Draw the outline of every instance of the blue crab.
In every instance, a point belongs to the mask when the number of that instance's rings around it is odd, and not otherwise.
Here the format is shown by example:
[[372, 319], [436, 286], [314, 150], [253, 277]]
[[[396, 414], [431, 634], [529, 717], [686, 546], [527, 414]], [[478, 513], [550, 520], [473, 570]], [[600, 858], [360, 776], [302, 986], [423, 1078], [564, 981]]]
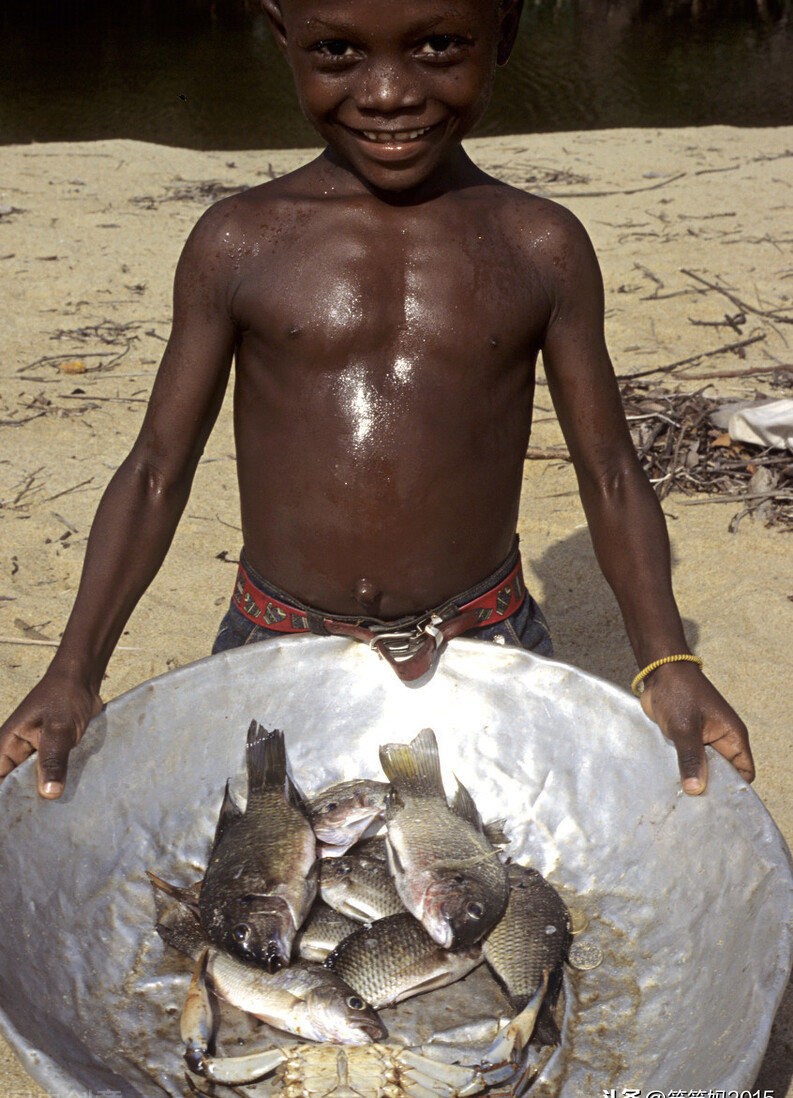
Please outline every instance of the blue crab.
[[202, 957], [194, 971], [181, 1020], [181, 1035], [185, 1048], [185, 1059], [191, 1073], [214, 1083], [236, 1086], [250, 1085], [266, 1079], [283, 1098], [472, 1098], [478, 1094], [490, 1098], [518, 1098], [527, 1091], [534, 1071], [528, 1062], [527, 1050], [548, 983], [547, 971], [541, 985], [524, 1010], [502, 1027], [486, 1054], [470, 1064], [452, 1062], [433, 1054], [433, 1045], [414, 1048], [383, 1042], [355, 1046], [309, 1042], [289, 1047], [275, 1045], [241, 1056], [215, 1057], [208, 1053], [213, 1037], [213, 1017]]

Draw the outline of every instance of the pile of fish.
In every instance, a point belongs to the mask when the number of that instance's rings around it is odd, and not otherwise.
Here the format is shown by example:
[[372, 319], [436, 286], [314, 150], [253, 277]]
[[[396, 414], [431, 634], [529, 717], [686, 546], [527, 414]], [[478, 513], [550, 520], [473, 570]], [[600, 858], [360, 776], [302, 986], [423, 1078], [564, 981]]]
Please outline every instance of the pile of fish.
[[[386, 782], [362, 779], [339, 784], [305, 799], [290, 777], [283, 734], [251, 722], [246, 746], [248, 794], [244, 812], [236, 803], [227, 784], [204, 879], [184, 888], [148, 874], [153, 885], [178, 901], [178, 917], [160, 920], [157, 928], [164, 941], [199, 961], [190, 994], [204, 1003], [203, 980], [208, 980], [216, 995], [285, 1032], [313, 1041], [360, 1045], [383, 1039], [387, 1032], [377, 1012], [408, 997], [450, 984], [486, 961], [518, 1013], [548, 983], [534, 1036], [543, 1044], [557, 1044], [560, 1036], [553, 1015], [571, 932], [569, 912], [555, 891], [536, 870], [513, 863], [500, 852], [507, 843], [499, 824], [485, 825], [468, 790], [459, 782], [451, 803], [446, 800], [435, 733], [426, 728], [409, 744], [385, 744], [379, 751]], [[191, 1031], [187, 1009], [182, 1024], [188, 1066], [199, 1073], [209, 1036]]]

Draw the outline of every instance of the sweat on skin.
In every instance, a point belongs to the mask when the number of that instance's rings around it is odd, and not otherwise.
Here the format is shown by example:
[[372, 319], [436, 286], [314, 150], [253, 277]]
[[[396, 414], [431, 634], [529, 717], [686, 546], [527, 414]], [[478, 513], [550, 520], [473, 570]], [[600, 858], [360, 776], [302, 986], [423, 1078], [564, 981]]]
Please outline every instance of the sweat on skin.
[[[496, 65], [507, 62], [518, 28], [521, 0], [488, 4], [469, 0], [262, 0], [276, 40], [292, 71], [301, 107], [328, 147], [314, 161], [290, 174], [219, 202], [204, 214], [189, 237], [176, 270], [172, 330], [138, 438], [102, 497], [89, 539], [80, 589], [58, 650], [46, 674], [0, 729], [0, 777], [38, 749], [39, 789], [52, 799], [63, 792], [69, 752], [101, 707], [101, 678], [126, 621], [166, 555], [234, 365], [235, 432], [244, 547], [251, 566], [291, 596], [330, 615], [370, 614], [388, 620], [432, 608], [482, 580], [502, 564], [514, 543], [525, 449], [530, 433], [537, 358], [541, 351], [549, 388], [573, 461], [597, 559], [618, 600], [638, 666], [689, 651], [672, 589], [669, 547], [663, 514], [634, 454], [603, 333], [603, 285], [594, 251], [581, 224], [563, 207], [506, 185], [477, 168], [460, 144], [486, 109]], [[746, 727], [697, 666], [676, 661], [659, 667], [647, 679], [642, 704], [676, 748], [684, 791], [700, 793], [706, 782], [705, 743], [710, 743], [750, 781], [754, 773]]]

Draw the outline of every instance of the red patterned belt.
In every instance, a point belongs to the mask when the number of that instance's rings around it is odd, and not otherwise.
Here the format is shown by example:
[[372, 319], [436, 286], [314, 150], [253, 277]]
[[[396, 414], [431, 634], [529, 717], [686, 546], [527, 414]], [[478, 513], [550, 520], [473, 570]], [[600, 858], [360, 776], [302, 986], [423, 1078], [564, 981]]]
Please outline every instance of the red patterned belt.
[[313, 610], [297, 608], [259, 589], [250, 579], [242, 563], [240, 563], [233, 595], [234, 606], [252, 623], [283, 634], [315, 633], [322, 635], [341, 635], [366, 643], [388, 661], [403, 681], [414, 681], [429, 670], [436, 652], [442, 643], [470, 630], [499, 623], [514, 614], [522, 604], [526, 593], [519, 553], [515, 564], [509, 573], [484, 593], [459, 606], [452, 602], [418, 616], [393, 622], [374, 622], [366, 618], [335, 619]]

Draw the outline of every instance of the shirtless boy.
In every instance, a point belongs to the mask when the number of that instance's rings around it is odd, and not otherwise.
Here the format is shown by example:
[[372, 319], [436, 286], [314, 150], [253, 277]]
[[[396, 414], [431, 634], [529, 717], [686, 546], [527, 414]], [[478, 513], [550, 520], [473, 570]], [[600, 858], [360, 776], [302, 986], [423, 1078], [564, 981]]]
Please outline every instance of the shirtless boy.
[[[126, 622], [167, 552], [235, 361], [235, 428], [246, 573], [216, 647], [252, 639], [269, 589], [308, 618], [378, 626], [452, 603], [452, 611], [510, 571], [539, 351], [573, 461], [598, 561], [618, 599], [639, 668], [689, 651], [671, 587], [669, 546], [662, 511], [635, 457], [603, 335], [603, 287], [587, 233], [567, 210], [491, 179], [472, 163], [460, 144], [487, 107], [495, 65], [506, 63], [515, 38], [522, 0], [262, 0], [279, 45], [292, 69], [302, 108], [328, 147], [315, 161], [289, 175], [220, 202], [199, 219], [176, 271], [173, 327], [139, 437], [99, 503], [73, 612], [49, 671], [0, 730], [0, 777], [38, 749], [39, 790], [54, 799], [64, 788], [68, 754], [100, 707], [101, 676]], [[705, 742], [712, 745], [751, 781], [753, 767], [746, 728], [695, 663], [675, 660], [648, 673], [641, 704], [676, 747], [684, 791], [700, 793], [706, 782]], [[526, 603], [521, 608], [531, 647], [547, 650], [541, 619], [526, 624]]]

